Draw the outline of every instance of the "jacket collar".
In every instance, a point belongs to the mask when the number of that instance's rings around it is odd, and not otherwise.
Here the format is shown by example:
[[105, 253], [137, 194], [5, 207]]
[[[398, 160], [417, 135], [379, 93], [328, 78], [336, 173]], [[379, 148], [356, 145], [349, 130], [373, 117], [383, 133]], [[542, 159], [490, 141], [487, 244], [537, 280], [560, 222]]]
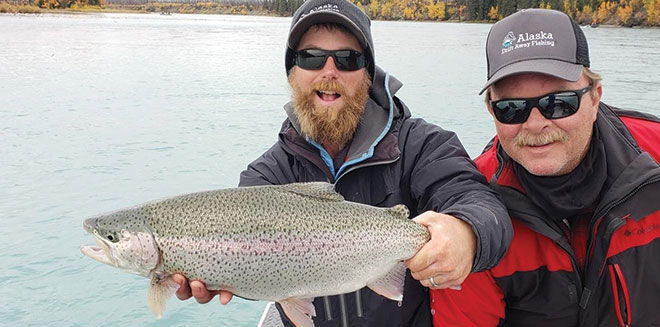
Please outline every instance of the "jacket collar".
[[608, 179], [606, 183], [608, 188], [603, 195], [601, 203], [595, 211], [607, 211], [609, 205], [626, 197], [650, 181], [658, 181], [660, 177], [660, 165], [650, 154], [642, 150], [613, 108], [601, 102], [599, 109], [597, 124], [601, 130], [610, 131], [609, 133], [600, 133], [606, 148], [608, 167]]

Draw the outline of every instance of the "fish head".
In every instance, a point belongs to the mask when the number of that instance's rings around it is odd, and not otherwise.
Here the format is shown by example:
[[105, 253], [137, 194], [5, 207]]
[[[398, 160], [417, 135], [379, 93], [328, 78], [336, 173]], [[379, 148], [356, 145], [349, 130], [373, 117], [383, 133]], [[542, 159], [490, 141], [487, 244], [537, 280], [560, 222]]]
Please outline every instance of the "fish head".
[[156, 241], [143, 216], [137, 210], [123, 210], [107, 214], [92, 217], [85, 220], [83, 224], [84, 229], [95, 238], [97, 245], [90, 245], [81, 247], [82, 253], [87, 256], [100, 262], [143, 276], [149, 276], [150, 272], [159, 264], [160, 255]]

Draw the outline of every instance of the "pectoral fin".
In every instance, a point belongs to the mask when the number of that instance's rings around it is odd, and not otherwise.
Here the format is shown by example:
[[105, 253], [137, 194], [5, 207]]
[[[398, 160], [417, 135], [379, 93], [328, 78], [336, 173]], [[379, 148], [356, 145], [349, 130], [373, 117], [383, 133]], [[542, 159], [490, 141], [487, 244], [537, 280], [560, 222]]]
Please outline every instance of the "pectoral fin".
[[292, 298], [277, 302], [281, 305], [284, 312], [289, 319], [298, 327], [313, 327], [314, 325], [311, 317], [314, 317], [316, 315], [314, 306], [312, 302], [314, 298], [307, 298], [303, 299], [295, 298]]
[[366, 286], [378, 294], [392, 300], [399, 301], [403, 301], [403, 291], [406, 273], [406, 266], [404, 262], [399, 262], [393, 269], [383, 276], [373, 281], [370, 281]]
[[153, 276], [148, 290], [147, 299], [147, 304], [151, 312], [155, 315], [157, 319], [161, 318], [166, 306], [166, 301], [175, 293], [179, 286], [172, 278], [169, 274], [167, 277], [157, 276]]

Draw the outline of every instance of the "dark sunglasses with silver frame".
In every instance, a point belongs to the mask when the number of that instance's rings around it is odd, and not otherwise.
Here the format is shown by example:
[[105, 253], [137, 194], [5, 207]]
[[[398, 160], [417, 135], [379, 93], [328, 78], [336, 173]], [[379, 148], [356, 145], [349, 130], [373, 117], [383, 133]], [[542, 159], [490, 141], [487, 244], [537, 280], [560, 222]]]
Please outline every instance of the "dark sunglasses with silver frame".
[[337, 69], [343, 71], [355, 71], [360, 69], [366, 67], [367, 63], [366, 57], [361, 53], [357, 51], [349, 49], [335, 50], [307, 49], [295, 51], [293, 60], [293, 64], [298, 66], [303, 69], [310, 70], [319, 70], [324, 66], [329, 56], [332, 56]]
[[581, 101], [582, 95], [592, 90], [593, 84], [582, 89], [570, 91], [564, 91], [554, 92], [537, 97], [527, 98], [501, 99], [490, 102], [494, 115], [498, 121], [504, 124], [520, 124], [526, 122], [534, 107], [538, 108], [539, 112], [547, 119], [557, 119], [567, 117], [572, 115], [578, 111]]

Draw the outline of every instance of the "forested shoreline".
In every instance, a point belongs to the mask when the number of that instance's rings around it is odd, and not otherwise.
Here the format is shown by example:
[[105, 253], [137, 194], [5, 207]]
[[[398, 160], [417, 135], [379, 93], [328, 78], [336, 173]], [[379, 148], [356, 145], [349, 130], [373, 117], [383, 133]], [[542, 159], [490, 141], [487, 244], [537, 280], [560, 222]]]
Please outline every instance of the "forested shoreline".
[[[374, 20], [452, 21], [471, 22], [494, 22], [518, 10], [526, 8], [544, 8], [560, 10], [572, 16], [579, 24], [597, 26], [601, 24], [624, 26], [660, 26], [660, 0], [361, 0], [351, 0]], [[0, 0], [0, 13], [34, 13], [58, 11], [87, 12], [91, 11], [140, 12], [156, 12], [164, 14], [180, 13], [263, 15], [290, 16], [302, 4], [303, 0], [234, 0], [200, 1], [181, 0], [169, 1], [135, 0]]]

